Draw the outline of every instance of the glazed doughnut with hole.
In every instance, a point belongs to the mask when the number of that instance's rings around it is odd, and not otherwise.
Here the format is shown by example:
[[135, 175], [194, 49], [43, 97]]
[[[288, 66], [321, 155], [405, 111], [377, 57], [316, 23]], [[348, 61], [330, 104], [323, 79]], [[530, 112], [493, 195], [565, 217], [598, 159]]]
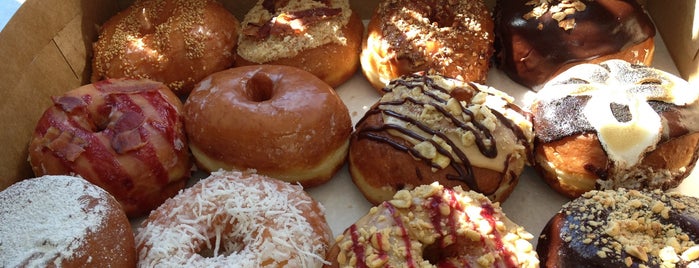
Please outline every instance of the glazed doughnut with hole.
[[392, 197], [397, 191], [436, 181], [448, 187], [458, 186], [481, 193], [498, 202], [504, 201], [514, 189], [525, 166], [531, 161], [533, 134], [528, 114], [517, 107], [510, 96], [495, 89], [475, 83], [469, 83], [436, 75], [413, 74], [392, 81], [385, 89], [386, 94], [368, 110], [357, 124], [350, 141], [349, 168], [353, 181], [368, 200], [375, 205]]
[[699, 199], [674, 193], [665, 193], [660, 190], [647, 192], [620, 188], [616, 190], [591, 191], [568, 203], [550, 219], [538, 240], [537, 249], [543, 267], [695, 267], [699, 261]]
[[141, 225], [136, 236], [140, 267], [321, 267], [333, 236], [324, 217], [324, 208], [314, 200], [299, 186], [257, 174], [251, 171], [239, 172], [218, 171], [167, 201], [150, 215]]
[[354, 75], [359, 66], [359, 54], [364, 31], [364, 27], [358, 14], [351, 9], [348, 0], [259, 0], [245, 16], [239, 37], [238, 56], [235, 66], [242, 66], [260, 64], [293, 66], [310, 72], [334, 88], [342, 84]]
[[179, 96], [186, 96], [196, 83], [211, 73], [231, 67], [236, 57], [235, 50], [238, 42], [239, 20], [215, 0], [190, 0], [186, 1], [174, 0], [137, 0], [126, 9], [116, 14], [101, 26], [98, 40], [93, 44], [92, 75], [92, 82], [108, 78], [145, 78], [163, 82]]
[[375, 89], [380, 90], [394, 79], [420, 71], [432, 71], [437, 74], [466, 81], [485, 83], [493, 50], [494, 35], [493, 30], [493, 20], [490, 11], [482, 0], [468, 1], [434, 0], [384, 0], [379, 3], [372, 16], [367, 27], [367, 35], [363, 41], [360, 57], [362, 72]]
[[51, 174], [56, 175], [77, 174], [108, 191], [120, 202], [129, 217], [143, 216], [184, 187], [192, 166], [183, 125], [181, 101], [163, 83], [147, 80], [110, 79], [78, 87], [52, 99], [54, 104], [46, 109], [36, 126], [29, 145], [29, 162], [36, 176]]
[[288, 66], [254, 65], [234, 68], [211, 75], [198, 84], [185, 103], [185, 123], [191, 149], [199, 168], [209, 172], [220, 169], [229, 170], [255, 169], [258, 173], [291, 182], [298, 182], [307, 187], [327, 182], [345, 162], [352, 126], [348, 109], [332, 88], [318, 78], [303, 70]]
[[538, 267], [539, 261], [531, 243], [532, 235], [506, 217], [498, 205], [482, 195], [472, 191], [464, 191], [459, 187], [451, 189], [434, 183], [429, 185], [422, 185], [411, 191], [403, 190], [397, 192], [393, 199], [374, 207], [364, 216], [338, 236], [327, 258], [332, 263], [324, 267]]
[[5, 267], [135, 267], [137, 261], [133, 234], [129, 220], [117, 201], [104, 190], [79, 177], [67, 176], [44, 176], [20, 181], [0, 192], [0, 236], [3, 240], [0, 244], [0, 266]]
[[569, 197], [576, 197], [587, 191], [595, 189], [615, 189], [621, 187], [629, 189], [668, 189], [676, 187], [689, 175], [696, 163], [699, 149], [699, 90], [680, 78], [660, 70], [640, 65], [633, 65], [623, 60], [611, 60], [598, 64], [580, 64], [559, 75], [544, 86], [531, 105], [535, 135], [535, 166], [544, 179], [557, 191]]
[[612, 59], [621, 59], [636, 64], [644, 64], [648, 66], [652, 63], [655, 47], [654, 43], [655, 27], [650, 17], [637, 0], [596, 0], [592, 1], [574, 0], [498, 0], [495, 9], [495, 33], [496, 65], [513, 80], [535, 90], [556, 75], [579, 63], [598, 63]]

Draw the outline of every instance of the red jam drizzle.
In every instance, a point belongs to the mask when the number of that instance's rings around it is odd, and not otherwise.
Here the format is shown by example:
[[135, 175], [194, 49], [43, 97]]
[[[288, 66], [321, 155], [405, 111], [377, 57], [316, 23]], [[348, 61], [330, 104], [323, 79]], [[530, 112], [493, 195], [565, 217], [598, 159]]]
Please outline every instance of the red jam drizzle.
[[515, 268], [519, 266], [513, 261], [514, 257], [512, 253], [505, 248], [503, 243], [501, 234], [497, 231], [496, 226], [496, 221], [493, 215], [495, 212], [493, 207], [489, 204], [482, 204], [481, 216], [488, 221], [489, 224], [493, 231], [494, 241], [495, 245], [495, 249], [503, 259], [505, 263], [505, 267], [510, 267]]
[[365, 261], [365, 250], [364, 248], [359, 241], [359, 236], [360, 236], [357, 230], [357, 226], [354, 224], [350, 226], [350, 234], [352, 242], [352, 251], [353, 251], [355, 255], [357, 260], [356, 265], [356, 267], [360, 268], [364, 268], [368, 267]]

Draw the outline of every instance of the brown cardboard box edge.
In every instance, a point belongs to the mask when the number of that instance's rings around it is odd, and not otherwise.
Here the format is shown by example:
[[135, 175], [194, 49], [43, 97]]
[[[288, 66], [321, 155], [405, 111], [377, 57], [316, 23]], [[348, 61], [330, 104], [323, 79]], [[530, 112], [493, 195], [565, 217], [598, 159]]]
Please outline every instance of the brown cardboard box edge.
[[[22, 6], [0, 34], [0, 90], [3, 94], [0, 100], [0, 125], [4, 127], [0, 134], [0, 148], [4, 148], [0, 156], [0, 190], [8, 187], [1, 182], [31, 177], [32, 173], [27, 162], [27, 145], [36, 122], [50, 102], [50, 97], [77, 87], [88, 82], [90, 72], [91, 44], [96, 38], [98, 27], [110, 17], [127, 6], [131, 1], [95, 0], [68, 1], [60, 0], [28, 0]], [[646, 4], [676, 64], [684, 78], [699, 86], [699, 36], [696, 0], [676, 1], [648, 0]], [[364, 19], [368, 19], [376, 4], [376, 0], [350, 0], [352, 8]], [[253, 0], [232, 1], [219, 0], [239, 18], [254, 4]], [[495, 0], [488, 0], [487, 3], [492, 7]]]

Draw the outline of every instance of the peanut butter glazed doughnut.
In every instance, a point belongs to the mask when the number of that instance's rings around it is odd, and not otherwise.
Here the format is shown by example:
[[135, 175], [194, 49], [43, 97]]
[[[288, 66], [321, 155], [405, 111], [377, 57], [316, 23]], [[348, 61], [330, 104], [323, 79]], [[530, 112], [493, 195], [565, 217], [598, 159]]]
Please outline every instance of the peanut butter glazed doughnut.
[[259, 0], [246, 15], [242, 23], [242, 29], [239, 39], [237, 66], [260, 64], [285, 65], [303, 69], [313, 74], [334, 88], [346, 81], [353, 75], [359, 66], [359, 53], [363, 35], [364, 27], [358, 15], [350, 9], [349, 0]]
[[357, 124], [350, 141], [349, 170], [354, 182], [369, 201], [374, 204], [390, 199], [397, 191], [436, 181], [448, 187], [459, 186], [482, 193], [495, 201], [504, 201], [514, 188], [524, 167], [531, 159], [533, 135], [528, 115], [511, 102], [512, 98], [492, 88], [474, 83], [468, 83], [436, 75], [413, 74], [392, 81], [385, 89], [386, 93], [364, 116]]
[[420, 71], [431, 71], [453, 78], [481, 83], [485, 82], [489, 68], [489, 62], [493, 52], [494, 32], [493, 20], [490, 11], [482, 0], [457, 1], [447, 0], [382, 0], [374, 12], [367, 27], [367, 35], [363, 42], [360, 58], [363, 73], [375, 89], [380, 90], [388, 84], [391, 80]]
[[60, 96], [52, 97], [53, 105], [48, 108], [37, 123], [28, 148], [30, 165], [36, 176], [76, 174], [106, 190], [120, 202], [129, 217], [143, 216], [184, 187], [192, 166], [183, 124], [181, 101], [162, 83], [148, 80], [108, 79], [71, 90]]
[[591, 191], [568, 203], [547, 223], [538, 241], [537, 250], [543, 267], [696, 267], [699, 263], [699, 199], [674, 193], [664, 193], [659, 190], [648, 192], [620, 188], [616, 190]]
[[179, 96], [186, 96], [196, 83], [211, 73], [233, 66], [240, 22], [231, 13], [215, 0], [137, 0], [131, 6], [112, 17], [101, 27], [98, 40], [93, 45], [94, 57], [92, 61], [92, 82], [108, 78], [146, 78], [164, 83]]
[[137, 259], [134, 243], [134, 237], [129, 220], [117, 201], [104, 190], [79, 177], [67, 176], [43, 176], [20, 181], [0, 192], [0, 258], [0, 267], [135, 267]]
[[324, 267], [524, 267], [538, 267], [539, 261], [531, 243], [532, 235], [506, 217], [498, 205], [479, 193], [471, 191], [463, 191], [460, 187], [446, 188], [436, 183], [428, 185], [422, 185], [411, 191], [401, 190], [390, 200], [372, 208], [369, 212], [337, 237], [328, 257], [331, 264]]
[[321, 267], [333, 235], [324, 217], [324, 208], [303, 191], [302, 187], [264, 176], [258, 175], [251, 171], [241, 172], [229, 172], [219, 171], [193, 185], [167, 201], [147, 218], [138, 230], [136, 241], [139, 254], [139, 267]]
[[495, 9], [495, 33], [496, 65], [515, 81], [536, 90], [548, 80], [574, 65], [581, 63], [598, 63], [611, 59], [621, 59], [636, 64], [650, 65], [653, 59], [654, 49], [655, 26], [647, 13], [637, 0], [498, 0]]
[[547, 83], [539, 93], [531, 108], [536, 139], [536, 167], [552, 188], [572, 198], [592, 189], [613, 189], [621, 187], [631, 189], [667, 189], [675, 187], [691, 172], [696, 163], [699, 146], [699, 89], [691, 87], [689, 83], [673, 75], [653, 68], [633, 64], [620, 60], [611, 60], [598, 64], [581, 64], [570, 69]]

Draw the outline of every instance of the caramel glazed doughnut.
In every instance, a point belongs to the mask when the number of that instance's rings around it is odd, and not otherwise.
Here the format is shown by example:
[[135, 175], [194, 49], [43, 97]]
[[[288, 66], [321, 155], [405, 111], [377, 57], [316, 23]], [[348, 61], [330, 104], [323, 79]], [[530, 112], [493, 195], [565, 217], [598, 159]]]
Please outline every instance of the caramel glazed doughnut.
[[633, 65], [621, 60], [611, 60], [598, 64], [584, 64], [573, 67], [545, 85], [539, 93], [531, 108], [536, 139], [536, 168], [553, 188], [572, 198], [592, 189], [613, 189], [621, 187], [631, 189], [667, 189], [675, 187], [691, 172], [697, 160], [699, 148], [699, 90], [680, 78], [659, 70], [639, 65]]
[[528, 115], [511, 102], [512, 98], [492, 88], [474, 83], [467, 83], [441, 76], [415, 74], [392, 81], [386, 89], [386, 93], [364, 116], [358, 123], [350, 141], [349, 170], [354, 182], [369, 201], [376, 204], [388, 199], [399, 190], [437, 181], [448, 187], [461, 186], [484, 194], [494, 201], [503, 202], [514, 188], [524, 167], [531, 159], [533, 135]]
[[137, 261], [134, 243], [134, 237], [129, 220], [117, 201], [104, 190], [78, 177], [68, 176], [44, 176], [20, 181], [0, 192], [0, 247], [0, 267], [135, 267]]
[[471, 191], [463, 191], [459, 186], [452, 189], [441, 186], [436, 182], [430, 185], [422, 185], [411, 191], [401, 189], [391, 200], [374, 207], [364, 216], [338, 236], [328, 255], [331, 264], [324, 267], [513, 267], [539, 267], [537, 255], [529, 241], [533, 236], [507, 218], [498, 205], [479, 193]]
[[107, 78], [146, 78], [164, 83], [179, 96], [186, 96], [197, 82], [210, 74], [232, 66], [236, 56], [235, 51], [238, 39], [239, 21], [219, 3], [214, 0], [137, 0], [131, 6], [112, 17], [101, 27], [98, 39], [93, 46], [94, 57], [92, 61], [92, 83]]
[[219, 171], [193, 185], [167, 201], [150, 215], [142, 224], [136, 236], [140, 267], [321, 267], [332, 238], [332, 234], [324, 216], [324, 208], [303, 191], [301, 187], [250, 172], [229, 172]]
[[616, 190], [590, 191], [565, 205], [547, 224], [538, 240], [537, 249], [543, 267], [697, 267], [699, 261], [699, 199], [674, 193], [663, 193], [660, 189], [648, 192], [620, 188]]
[[382, 0], [374, 12], [367, 27], [367, 35], [363, 42], [360, 56], [362, 72], [375, 89], [380, 90], [388, 84], [391, 80], [420, 71], [430, 71], [453, 78], [480, 83], [484, 83], [489, 69], [489, 62], [494, 50], [493, 20], [490, 11], [483, 0]]
[[637, 0], [498, 0], [495, 9], [495, 57], [496, 66], [505, 72], [512, 80], [538, 91], [542, 85], [556, 75], [575, 65], [582, 63], [598, 63], [612, 59], [620, 59], [637, 64], [651, 65], [655, 49], [654, 40], [656, 29], [650, 17]]
[[346, 159], [352, 127], [349, 111], [334, 90], [318, 78], [307, 72], [293, 67], [277, 65], [255, 65], [228, 69], [209, 76], [197, 86], [185, 103], [184, 119], [190, 147], [199, 168], [209, 172], [220, 169], [229, 170], [255, 169], [258, 173], [289, 182], [299, 182], [306, 188], [327, 182], [343, 166]]
[[119, 201], [128, 215], [134, 217], [145, 215], [184, 187], [192, 167], [181, 113], [183, 109], [181, 101], [163, 83], [147, 80], [109, 79], [79, 87], [53, 98], [53, 105], [47, 109], [38, 121], [28, 148], [30, 166], [37, 176], [52, 174], [77, 174], [106, 190]]
[[242, 25], [237, 52], [236, 66], [260, 64], [283, 65], [292, 66], [306, 70], [335, 88], [353, 76], [359, 66], [359, 54], [363, 35], [364, 27], [357, 13], [352, 11], [348, 0], [259, 0], [245, 16]]

